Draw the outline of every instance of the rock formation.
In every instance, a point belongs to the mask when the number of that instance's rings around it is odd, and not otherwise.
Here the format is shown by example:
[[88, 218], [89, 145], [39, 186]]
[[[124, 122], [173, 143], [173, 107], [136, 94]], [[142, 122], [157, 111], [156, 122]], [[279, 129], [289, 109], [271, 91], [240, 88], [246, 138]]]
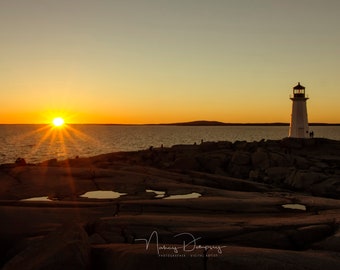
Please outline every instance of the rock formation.
[[[290, 139], [274, 141], [246, 142], [204, 142], [198, 145], [178, 145], [168, 148], [151, 148], [143, 151], [110, 153], [89, 158], [79, 158], [61, 161], [53, 160], [36, 164], [17, 163], [0, 165], [0, 218], [0, 251], [2, 255], [0, 265], [4, 269], [205, 269], [337, 269], [340, 264], [339, 234], [340, 214], [340, 142], [324, 139]], [[115, 199], [92, 199], [81, 197], [86, 191], [109, 190], [127, 194]], [[201, 194], [199, 198], [165, 200], [161, 197], [194, 193]], [[21, 201], [32, 197], [48, 197], [50, 201]]]

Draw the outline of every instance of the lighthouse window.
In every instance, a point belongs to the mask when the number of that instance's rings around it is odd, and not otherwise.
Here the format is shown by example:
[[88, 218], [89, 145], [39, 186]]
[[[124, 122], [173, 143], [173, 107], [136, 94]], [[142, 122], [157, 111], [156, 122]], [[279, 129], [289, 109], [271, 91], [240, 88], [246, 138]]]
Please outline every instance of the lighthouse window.
[[294, 89], [294, 96], [297, 97], [304, 97], [305, 93], [305, 90], [303, 89]]

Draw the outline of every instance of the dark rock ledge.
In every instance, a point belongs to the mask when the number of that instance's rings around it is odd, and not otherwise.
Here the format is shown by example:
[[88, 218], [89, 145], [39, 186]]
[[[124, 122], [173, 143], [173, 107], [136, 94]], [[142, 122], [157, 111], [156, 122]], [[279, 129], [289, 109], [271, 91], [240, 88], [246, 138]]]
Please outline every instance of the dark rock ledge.
[[[205, 269], [338, 269], [340, 265], [340, 142], [317, 138], [304, 140], [287, 138], [282, 140], [253, 142], [205, 142], [199, 145], [177, 145], [170, 148], [151, 148], [143, 151], [114, 153], [88, 158], [80, 158], [61, 161], [54, 160], [37, 164], [16, 163], [0, 165], [0, 248], [2, 269]], [[95, 190], [109, 190], [128, 194], [115, 199], [87, 199], [79, 196], [83, 193]], [[173, 200], [156, 198], [156, 194], [146, 190], [163, 191], [165, 196], [199, 193], [199, 198]], [[20, 200], [40, 196], [48, 196], [53, 201], [39, 202]]]

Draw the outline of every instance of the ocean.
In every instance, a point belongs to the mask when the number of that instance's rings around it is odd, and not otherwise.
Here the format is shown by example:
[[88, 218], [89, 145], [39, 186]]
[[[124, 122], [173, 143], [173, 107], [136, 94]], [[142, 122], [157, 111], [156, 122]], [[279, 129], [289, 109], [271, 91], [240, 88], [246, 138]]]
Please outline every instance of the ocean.
[[[86, 157], [106, 153], [121, 151], [132, 151], [146, 149], [151, 146], [156, 147], [164, 146], [169, 147], [176, 144], [190, 144], [199, 143], [202, 141], [229, 141], [234, 142], [238, 140], [255, 141], [281, 139], [288, 136], [288, 126], [183, 126], [141, 125], [122, 126], [118, 125], [69, 125], [61, 129], [53, 128], [49, 125], [0, 125], [0, 164], [8, 163], [12, 163], [19, 157], [23, 158], [30, 163], [35, 163], [54, 158], [60, 160], [77, 157]], [[340, 140], [340, 126], [313, 126], [309, 128], [314, 131], [315, 137], [319, 137]]]

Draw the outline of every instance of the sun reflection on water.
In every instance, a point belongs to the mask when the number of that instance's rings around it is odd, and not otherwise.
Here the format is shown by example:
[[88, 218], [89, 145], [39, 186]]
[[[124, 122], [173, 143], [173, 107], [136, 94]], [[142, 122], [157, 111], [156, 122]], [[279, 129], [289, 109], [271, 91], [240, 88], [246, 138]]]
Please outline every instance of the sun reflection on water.
[[9, 142], [9, 145], [13, 145], [13, 152], [15, 148], [17, 153], [15, 153], [16, 157], [21, 157], [31, 163], [41, 162], [43, 156], [47, 159], [55, 158], [59, 160], [70, 158], [74, 158], [80, 155], [79, 153], [84, 153], [84, 148], [88, 147], [92, 148], [97, 147], [101, 147], [101, 142], [93, 137], [88, 135], [72, 125], [64, 123], [62, 126], [57, 126], [52, 123], [51, 124], [41, 125], [36, 125], [33, 130], [28, 127], [23, 126], [22, 132], [13, 136]]

